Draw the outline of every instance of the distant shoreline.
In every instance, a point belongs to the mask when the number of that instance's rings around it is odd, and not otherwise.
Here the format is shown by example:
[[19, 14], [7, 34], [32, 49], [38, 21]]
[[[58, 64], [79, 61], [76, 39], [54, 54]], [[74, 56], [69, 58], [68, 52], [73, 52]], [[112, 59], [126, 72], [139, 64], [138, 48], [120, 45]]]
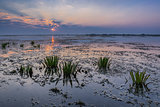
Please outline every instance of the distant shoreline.
[[92, 37], [97, 36], [154, 36], [159, 37], [160, 35], [160, 34], [16, 34], [18, 35], [14, 34], [12, 35], [10, 34], [0, 34], [0, 36], [46, 36], [44, 35], [49, 36], [66, 36], [67, 35], [72, 36], [76, 35], [77, 36], [84, 36], [82, 35], [87, 36], [94, 36]]

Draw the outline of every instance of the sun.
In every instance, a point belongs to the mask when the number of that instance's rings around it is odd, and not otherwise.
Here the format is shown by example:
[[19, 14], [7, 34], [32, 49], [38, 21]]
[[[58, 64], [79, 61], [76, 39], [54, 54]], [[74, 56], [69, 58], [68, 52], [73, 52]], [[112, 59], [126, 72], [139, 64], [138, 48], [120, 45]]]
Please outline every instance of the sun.
[[53, 28], [50, 30], [55, 31], [57, 31]]

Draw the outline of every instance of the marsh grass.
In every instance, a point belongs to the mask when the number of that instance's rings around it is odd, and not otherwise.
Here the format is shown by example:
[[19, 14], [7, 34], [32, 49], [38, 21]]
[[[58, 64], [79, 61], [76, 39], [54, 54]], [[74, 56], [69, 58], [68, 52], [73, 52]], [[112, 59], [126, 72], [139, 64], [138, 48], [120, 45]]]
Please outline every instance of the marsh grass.
[[62, 69], [64, 78], [66, 78], [71, 77], [72, 74], [76, 79], [77, 72], [77, 68], [78, 64], [75, 64], [70, 61], [68, 62], [64, 62], [63, 65], [63, 71]]
[[72, 81], [74, 78], [79, 85], [79, 83], [77, 79], [77, 75], [78, 71], [80, 71], [78, 68], [78, 62], [77, 64], [73, 63], [71, 62], [73, 61], [68, 61], [70, 62], [63, 62], [61, 72], [62, 70], [63, 76], [63, 85], [66, 84], [67, 85], [69, 81], [71, 86], [72, 86]]
[[44, 59], [43, 65], [48, 68], [50, 69], [55, 68], [59, 67], [58, 66], [59, 57], [57, 56], [48, 56], [45, 58]]
[[111, 61], [110, 58], [104, 57], [102, 58], [101, 56], [98, 61], [98, 68], [101, 69], [105, 70], [109, 70], [110, 68]]
[[9, 42], [5, 42], [7, 43], [2, 43], [1, 45], [2, 49], [6, 49], [7, 45], [9, 48]]
[[24, 47], [24, 44], [20, 44], [20, 47]]
[[38, 43], [37, 48], [40, 48], [40, 44], [39, 45]]
[[39, 48], [40, 50], [40, 44], [32, 46], [35, 48]]
[[33, 46], [35, 43], [36, 42], [32, 41], [29, 43]]
[[45, 68], [46, 68], [45, 73], [45, 74], [49, 75], [53, 75], [55, 73], [59, 74], [58, 70], [58, 66], [59, 58], [58, 56], [46, 56], [48, 57], [44, 58], [44, 62], [42, 63]]
[[147, 75], [145, 71], [141, 72], [138, 71], [136, 72], [134, 74], [132, 70], [130, 73], [130, 75], [132, 79], [133, 84], [140, 85], [146, 84], [147, 79], [151, 76], [149, 75]]
[[26, 67], [21, 65], [20, 70], [19, 68], [19, 73], [21, 77], [28, 76], [26, 77], [31, 77], [32, 79], [33, 72], [32, 67], [28, 66]]
[[22, 77], [25, 71], [25, 67], [21, 65], [20, 70], [19, 68], [19, 73], [21, 77]]
[[147, 75], [145, 71], [141, 72], [138, 71], [134, 73], [133, 72], [132, 70], [130, 73], [130, 75], [132, 79], [132, 84], [133, 82], [132, 86], [130, 86], [129, 92], [130, 92], [136, 95], [144, 95], [144, 91], [148, 92], [149, 91], [150, 91], [147, 86], [146, 82], [150, 76], [151, 75]]
[[32, 67], [28, 66], [27, 65], [26, 72], [27, 76], [32, 78], [33, 72]]

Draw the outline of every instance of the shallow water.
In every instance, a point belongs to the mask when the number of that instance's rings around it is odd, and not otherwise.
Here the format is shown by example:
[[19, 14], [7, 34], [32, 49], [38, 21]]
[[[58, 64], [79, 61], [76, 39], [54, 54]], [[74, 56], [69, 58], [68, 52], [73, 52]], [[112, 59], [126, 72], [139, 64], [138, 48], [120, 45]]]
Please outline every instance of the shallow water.
[[[8, 42], [11, 44], [5, 49], [0, 49], [0, 103], [3, 107], [12, 106], [54, 106], [80, 106], [80, 104], [88, 106], [118, 106], [123, 107], [136, 106], [160, 106], [160, 78], [159, 80], [160, 72], [160, 60], [159, 56], [160, 50], [160, 37], [146, 36], [148, 37], [118, 36], [111, 36], [107, 37], [101, 36], [94, 36], [76, 35], [57, 35], [53, 36], [55, 41], [52, 41], [52, 35], [42, 36], [28, 36], [22, 35], [24, 36], [0, 36], [0, 42], [3, 43]], [[61, 77], [57, 85], [56, 82], [58, 78], [56, 75], [48, 77], [44, 76], [44, 71], [42, 63], [44, 57], [51, 55], [56, 55], [60, 57], [60, 61], [69, 60], [73, 60], [74, 62], [78, 62], [82, 69], [81, 73], [78, 74], [77, 79], [79, 81], [79, 85], [74, 79], [72, 82], [72, 87], [70, 83], [64, 85]], [[150, 82], [147, 87], [151, 90], [146, 92], [145, 88], [143, 93], [134, 93], [135, 90], [129, 91], [130, 87], [129, 86], [133, 83], [128, 73], [132, 70], [137, 70], [137, 69], [141, 71], [145, 69], [147, 73], [151, 75], [147, 82]], [[22, 78], [17, 74], [11, 74], [10, 72], [20, 67], [20, 65], [32, 65], [34, 73], [33, 74], [33, 78]], [[111, 57], [112, 61], [110, 70], [105, 73], [100, 73], [98, 72], [96, 63], [99, 57]], [[40, 43], [40, 49], [34, 47], [30, 45], [31, 40], [34, 40], [36, 45]], [[24, 47], [20, 47], [20, 44], [24, 44]], [[52, 91], [56, 89], [59, 92]]]

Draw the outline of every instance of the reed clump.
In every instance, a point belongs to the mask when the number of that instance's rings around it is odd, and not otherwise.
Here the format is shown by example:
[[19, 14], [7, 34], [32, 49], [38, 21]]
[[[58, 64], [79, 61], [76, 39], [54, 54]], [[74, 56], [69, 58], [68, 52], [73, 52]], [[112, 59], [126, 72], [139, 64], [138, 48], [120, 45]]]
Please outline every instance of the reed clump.
[[9, 48], [9, 42], [5, 42], [7, 43], [2, 43], [1, 45], [2, 49], [6, 49], [7, 45]]
[[25, 44], [20, 44], [20, 48], [21, 46], [23, 49], [24, 45]]
[[48, 56], [45, 58], [44, 59], [43, 63], [42, 63], [45, 68], [46, 68], [45, 73], [46, 74], [50, 75], [51, 73], [53, 76], [54, 71], [56, 74], [58, 71], [58, 67], [59, 57], [57, 56]]
[[65, 62], [64, 61], [62, 70], [63, 72], [63, 77], [66, 78], [71, 78], [69, 77], [74, 76], [76, 79], [77, 71], [78, 64], [72, 63], [72, 61], [68, 61], [70, 62]]
[[35, 43], [36, 42], [32, 41], [29, 43], [33, 46]]
[[40, 44], [35, 45], [32, 47], [36, 48], [39, 48], [40, 50]]
[[130, 73], [130, 75], [132, 79], [133, 84], [129, 86], [131, 87], [128, 89], [130, 93], [134, 93], [133, 94], [138, 96], [141, 95], [143, 96], [144, 94], [145, 96], [144, 92], [148, 92], [151, 90], [147, 87], [148, 83], [146, 85], [146, 82], [150, 76], [151, 75], [147, 75], [145, 71], [141, 72], [138, 71], [134, 73], [133, 72], [132, 70]]
[[63, 85], [66, 84], [67, 86], [68, 82], [69, 82], [72, 88], [72, 82], [73, 78], [79, 85], [79, 83], [77, 79], [77, 74], [80, 70], [82, 68], [78, 68], [78, 63], [74, 63], [71, 61], [67, 61], [69, 62], [63, 62], [62, 65], [61, 72], [62, 70], [63, 78]]
[[19, 73], [22, 78], [24, 76], [31, 77], [32, 79], [33, 71], [31, 66], [27, 66], [27, 67], [21, 65], [20, 70], [19, 68]]
[[100, 57], [98, 61], [98, 68], [101, 69], [105, 70], [109, 70], [110, 68], [111, 61], [110, 58], [106, 57]]
[[145, 85], [146, 83], [146, 82], [150, 76], [151, 75], [147, 75], [145, 71], [141, 72], [138, 71], [134, 73], [133, 72], [132, 70], [130, 73], [130, 75], [132, 79], [133, 85]]

